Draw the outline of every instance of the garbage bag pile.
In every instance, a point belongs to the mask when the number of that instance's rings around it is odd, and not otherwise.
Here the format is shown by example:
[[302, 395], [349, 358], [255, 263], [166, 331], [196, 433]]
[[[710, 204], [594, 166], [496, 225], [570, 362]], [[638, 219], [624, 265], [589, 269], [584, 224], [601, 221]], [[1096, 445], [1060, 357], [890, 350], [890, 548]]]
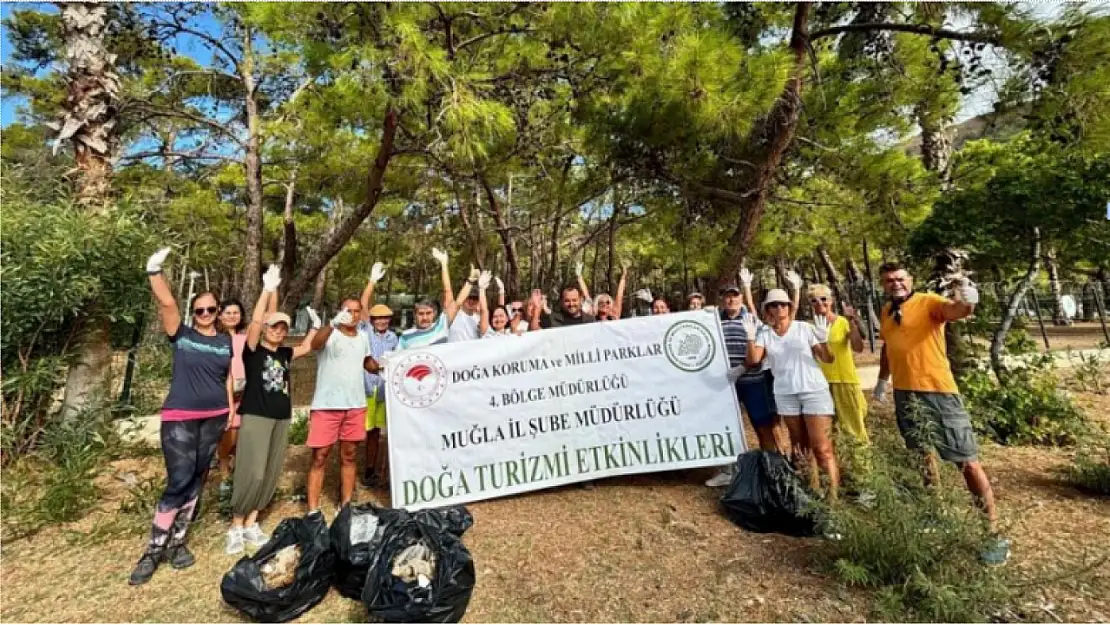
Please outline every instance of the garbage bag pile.
[[461, 541], [461, 536], [474, 522], [466, 508], [459, 506], [440, 510], [425, 510], [410, 514], [405, 513], [386, 528], [380, 548], [375, 554], [363, 591], [362, 598], [371, 616], [387, 622], [415, 623], [420, 622], [452, 623], [460, 621], [467, 608], [475, 583], [475, 567], [469, 552]]
[[332, 549], [327, 525], [322, 515], [310, 515], [304, 518], [286, 518], [274, 530], [271, 540], [254, 554], [240, 559], [222, 578], [220, 589], [224, 600], [257, 622], [284, 622], [296, 618], [316, 605], [326, 596], [335, 574], [335, 555]]
[[737, 460], [735, 476], [720, 501], [726, 515], [739, 526], [750, 531], [762, 533], [775, 532], [795, 536], [810, 536], [816, 533], [817, 521], [814, 516], [814, 501], [809, 492], [783, 455], [776, 452], [753, 450], [740, 455]]
[[386, 622], [458, 622], [465, 613], [475, 584], [475, 568], [469, 552], [461, 542], [461, 535], [474, 524], [472, 516], [463, 506], [414, 512], [368, 505], [344, 506], [329, 529], [321, 514], [285, 519], [277, 526], [270, 541], [253, 555], [241, 558], [221, 580], [221, 593], [225, 601], [257, 622], [285, 622], [298, 617], [322, 601], [333, 583], [342, 596], [363, 600], [371, 616]]

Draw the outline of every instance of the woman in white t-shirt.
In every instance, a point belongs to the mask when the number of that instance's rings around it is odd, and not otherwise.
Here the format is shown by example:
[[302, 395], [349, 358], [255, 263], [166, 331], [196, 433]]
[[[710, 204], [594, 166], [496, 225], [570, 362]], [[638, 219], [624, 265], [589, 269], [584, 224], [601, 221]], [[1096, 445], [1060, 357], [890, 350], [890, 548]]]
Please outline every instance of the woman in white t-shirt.
[[[756, 330], [755, 320], [748, 316], [744, 322], [748, 338], [747, 365], [753, 366], [766, 359], [774, 378], [775, 403], [789, 430], [796, 461], [807, 457], [811, 449], [818, 465], [829, 477], [828, 499], [835, 501], [839, 484], [839, 471], [831, 438], [834, 406], [827, 382], [817, 360], [831, 364], [833, 357], [827, 347], [828, 321], [823, 318], [816, 319], [814, 324], [794, 320], [793, 304], [787, 293], [779, 288], [768, 292], [762, 308], [768, 324]], [[811, 483], [817, 476], [811, 472]]]
[[493, 338], [507, 336], [520, 335], [519, 331], [512, 326], [511, 320], [504, 306], [499, 306], [490, 311], [486, 291], [489, 285], [490, 272], [486, 271], [480, 274], [478, 284], [479, 306], [479, 326], [478, 331], [481, 338]]

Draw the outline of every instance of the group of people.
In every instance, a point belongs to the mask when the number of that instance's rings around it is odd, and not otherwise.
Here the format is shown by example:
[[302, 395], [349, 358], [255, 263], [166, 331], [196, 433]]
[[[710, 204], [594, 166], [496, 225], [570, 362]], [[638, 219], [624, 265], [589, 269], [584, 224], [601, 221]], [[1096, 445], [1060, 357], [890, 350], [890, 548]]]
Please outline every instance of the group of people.
[[[280, 268], [272, 265], [262, 278], [263, 287], [248, 322], [239, 301], [221, 302], [215, 293], [201, 292], [190, 301], [192, 324], [184, 324], [162, 267], [171, 249], [165, 247], [149, 257], [146, 268], [162, 324], [174, 351], [170, 388], [161, 412], [161, 440], [167, 474], [166, 487], [157, 505], [148, 544], [130, 576], [131, 585], [147, 583], [163, 562], [181, 570], [196, 561], [187, 546], [187, 536], [211, 462], [218, 449], [220, 471], [231, 490], [232, 522], [227, 534], [226, 553], [235, 554], [268, 541], [258, 522], [258, 513], [270, 504], [282, 471], [291, 417], [290, 362], [317, 351], [317, 377], [310, 410], [307, 443], [313, 454], [306, 484], [309, 514], [319, 514], [327, 459], [337, 445], [340, 459], [340, 506], [350, 503], [358, 480], [358, 447], [366, 445], [361, 483], [367, 488], [389, 483], [383, 367], [395, 351], [443, 343], [509, 337], [549, 328], [621, 319], [628, 267], [624, 265], [615, 297], [602, 293], [592, 298], [578, 268], [576, 284], [562, 289], [555, 311], [538, 289], [526, 301], [505, 302], [505, 285], [488, 271], [473, 269], [459, 291], [454, 293], [445, 251], [431, 250], [441, 269], [442, 304], [423, 299], [414, 304], [414, 326], [398, 335], [390, 329], [394, 312], [385, 304], [372, 304], [375, 287], [387, 270], [376, 262], [361, 297], [346, 298], [327, 326], [310, 307], [311, 328], [297, 347], [284, 346], [292, 320], [277, 309]], [[802, 279], [792, 272], [787, 275], [795, 293], [770, 288], [758, 309], [751, 294], [752, 273], [744, 268], [739, 283], [721, 288], [719, 311], [730, 367], [727, 375], [763, 449], [781, 451], [803, 466], [811, 455], [828, 479], [827, 497], [836, 500], [840, 481], [832, 434], [834, 421], [861, 446], [867, 446], [866, 403], [851, 355], [864, 349], [859, 317], [853, 308], [843, 303], [839, 315], [830, 289], [814, 284], [807, 292], [814, 316], [813, 324], [797, 320]], [[962, 286], [954, 299], [912, 292], [912, 279], [902, 266], [887, 264], [880, 269], [888, 302], [882, 309], [880, 334], [884, 341], [876, 399], [883, 398], [892, 373], [899, 428], [910, 447], [935, 450], [961, 467], [969, 488], [993, 523], [995, 516], [991, 486], [977, 459], [977, 445], [945, 357], [944, 324], [970, 315], [979, 296], [972, 285]], [[670, 313], [667, 301], [640, 290], [635, 296], [650, 302], [653, 314]], [[705, 308], [705, 297], [695, 292], [686, 299], [690, 310]], [[727, 467], [706, 485], [725, 486], [732, 478]], [[920, 440], [923, 428], [941, 433], [933, 442]], [[790, 443], [781, 445], [776, 432], [784, 423]], [[491, 308], [488, 293], [495, 285], [497, 304]], [[998, 549], [1003, 560], [1009, 545], [1000, 539]], [[933, 427], [918, 428], [921, 414]], [[935, 459], [928, 464], [935, 480]]]

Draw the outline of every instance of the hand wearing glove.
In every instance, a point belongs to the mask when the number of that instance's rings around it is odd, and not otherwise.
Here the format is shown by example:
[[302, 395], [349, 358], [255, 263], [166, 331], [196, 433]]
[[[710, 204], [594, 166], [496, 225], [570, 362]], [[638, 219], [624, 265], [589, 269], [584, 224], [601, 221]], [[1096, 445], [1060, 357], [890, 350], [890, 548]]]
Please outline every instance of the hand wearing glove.
[[827, 343], [829, 331], [829, 322], [826, 316], [818, 316], [813, 320], [814, 336], [819, 343]]
[[747, 340], [752, 341], [756, 338], [756, 327], [755, 318], [749, 313], [744, 313], [741, 317], [741, 327], [746, 334]]
[[962, 302], [971, 305], [977, 305], [979, 302], [979, 293], [974, 284], [966, 280], [953, 290], [954, 300]]
[[651, 292], [647, 289], [639, 289], [635, 294], [636, 297], [644, 302], [651, 303], [653, 299]]
[[372, 267], [370, 276], [368, 281], [375, 284], [381, 280], [385, 273], [386, 269], [384, 264], [380, 262], [376, 262]]
[[281, 282], [281, 270], [279, 266], [275, 264], [271, 264], [262, 278], [263, 286], [264, 291], [272, 293], [276, 292]]
[[580, 278], [582, 275], [584, 265], [581, 261], [577, 261], [575, 265], [575, 276]]
[[475, 267], [471, 265], [470, 273], [468, 279], [469, 282], [473, 283], [477, 282], [480, 276], [481, 272]]
[[479, 288], [484, 291], [488, 288], [492, 280], [492, 274], [490, 270], [480, 272], [480, 273], [477, 279]]
[[885, 397], [888, 384], [888, 380], [880, 379], [877, 382], [872, 394], [874, 399], [879, 402], [885, 402]]
[[620, 263], [623, 272], [627, 273], [631, 266], [631, 262], [627, 259], [620, 259]]
[[739, 365], [728, 369], [727, 373], [727, 377], [730, 383], [735, 383], [744, 373], [747, 369], [743, 365]]
[[448, 257], [447, 253], [437, 248], [432, 248], [431, 253], [434, 258], [442, 265], [446, 265], [448, 262]]
[[504, 284], [501, 278], [495, 276], [494, 281], [497, 286], [498, 293], [503, 294], [505, 290]]
[[353, 321], [353, 315], [344, 307], [331, 321], [332, 328], [337, 328], [343, 325], [350, 325]]
[[739, 273], [739, 277], [743, 286], [750, 287], [752, 284], [754, 276], [750, 270], [745, 267], [740, 269]]
[[171, 251], [171, 247], [165, 247], [160, 249], [148, 258], [146, 265], [146, 272], [150, 275], [154, 275], [162, 272], [162, 266]]
[[316, 311], [311, 307], [306, 307], [306, 312], [310, 318], [311, 324], [311, 328], [314, 330], [319, 330], [322, 326], [322, 321]]
[[790, 283], [796, 292], [801, 287], [802, 283], [802, 277], [796, 272], [792, 270], [787, 272], [785, 277], [788, 283]]

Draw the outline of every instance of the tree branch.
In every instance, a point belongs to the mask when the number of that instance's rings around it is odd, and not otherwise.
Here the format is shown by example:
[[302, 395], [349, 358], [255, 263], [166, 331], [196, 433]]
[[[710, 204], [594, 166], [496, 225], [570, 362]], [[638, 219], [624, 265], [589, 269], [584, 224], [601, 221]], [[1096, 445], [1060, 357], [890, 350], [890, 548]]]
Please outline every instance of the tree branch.
[[976, 31], [968, 32], [962, 32], [920, 24], [876, 23], [863, 23], [847, 24], [814, 31], [809, 36], [810, 41], [825, 37], [834, 36], [850, 32], [861, 32], [881, 30], [912, 33], [953, 40], [987, 43], [994, 45], [1000, 45], [1000, 37], [996, 34]]

